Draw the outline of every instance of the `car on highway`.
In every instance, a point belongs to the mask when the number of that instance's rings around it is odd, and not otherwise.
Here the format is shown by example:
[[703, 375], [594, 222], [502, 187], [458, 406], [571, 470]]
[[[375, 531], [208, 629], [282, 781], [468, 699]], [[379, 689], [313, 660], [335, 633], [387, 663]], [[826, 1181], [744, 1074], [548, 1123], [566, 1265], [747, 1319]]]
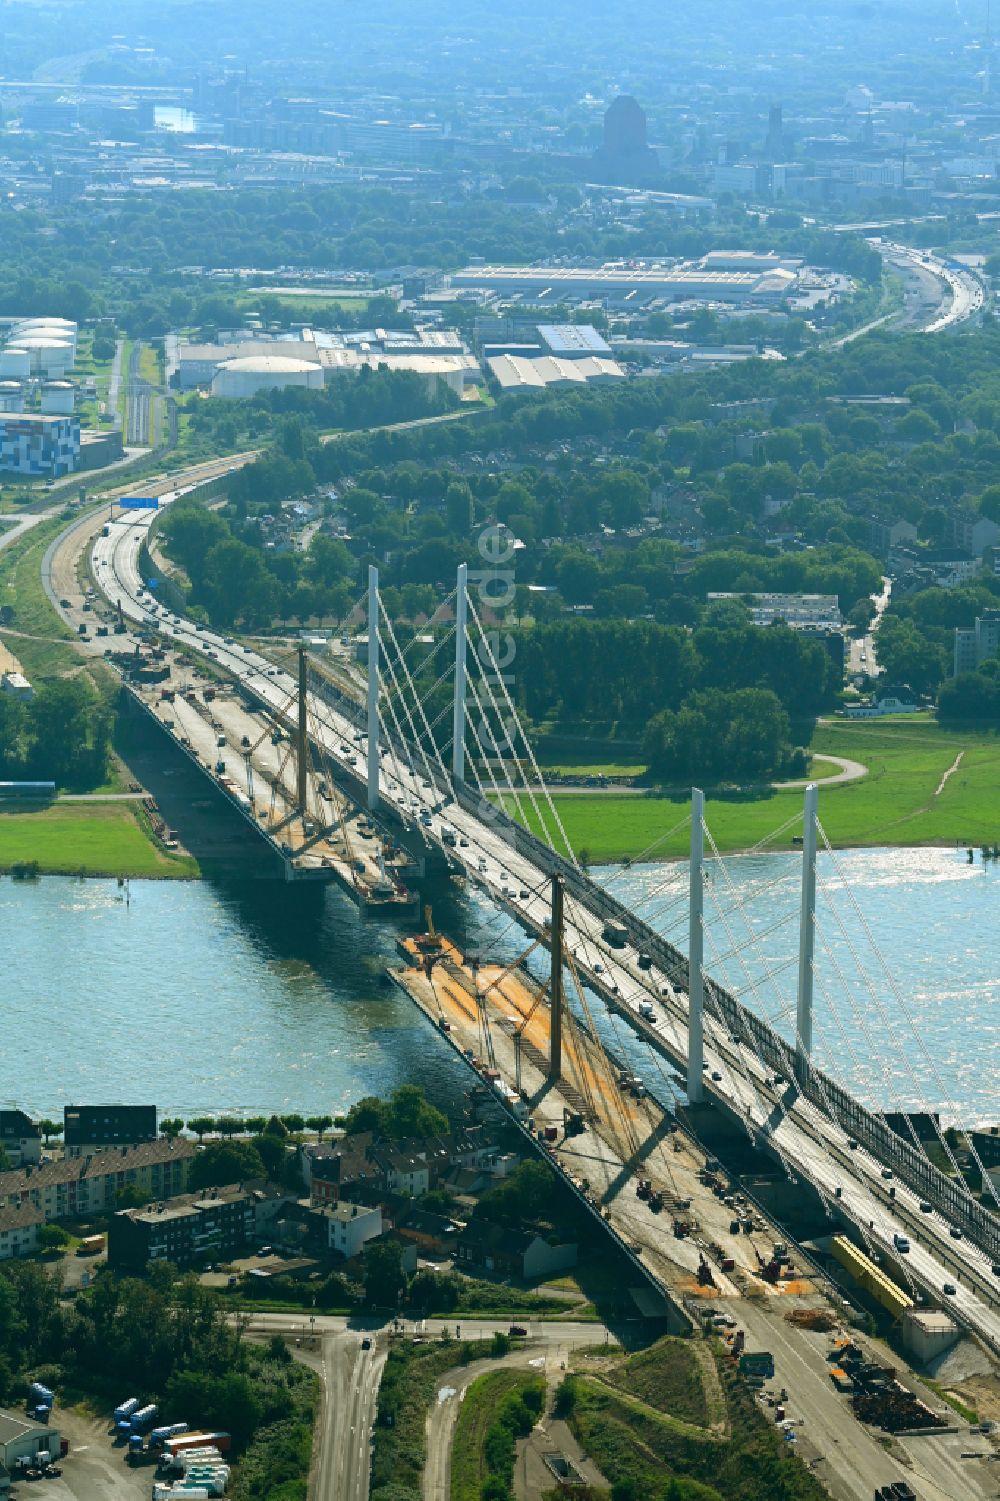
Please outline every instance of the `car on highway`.
[[527, 1336], [528, 1331], [526, 1327], [517, 1324], [513, 1324], [509, 1327], [508, 1336], [512, 1338], [522, 1338]]
[[66, 609], [70, 608], [70, 601], [65, 598], [59, 600], [60, 608]]
[[957, 1226], [951, 1226], [949, 1232], [951, 1238], [955, 1240], [959, 1240], [963, 1239], [963, 1231]]
[[366, 1336], [361, 1340], [361, 1349], [365, 1351], [372, 1349], [372, 1341], [370, 1337]]
[[919, 1207], [921, 1212], [924, 1213], [929, 1214], [933, 1212], [933, 1207], [931, 1203], [927, 1201], [921, 1201]]
[[722, 1082], [723, 1076], [721, 1072], [717, 1070], [713, 1070], [711, 1074], [711, 1079], [715, 1082]]
[[957, 1292], [956, 1286], [950, 1282], [944, 1282], [942, 1290], [946, 1296], [956, 1296]]
[[893, 1172], [890, 1168], [883, 1167], [881, 1170], [881, 1176], [883, 1180], [890, 1180], [894, 1177]]

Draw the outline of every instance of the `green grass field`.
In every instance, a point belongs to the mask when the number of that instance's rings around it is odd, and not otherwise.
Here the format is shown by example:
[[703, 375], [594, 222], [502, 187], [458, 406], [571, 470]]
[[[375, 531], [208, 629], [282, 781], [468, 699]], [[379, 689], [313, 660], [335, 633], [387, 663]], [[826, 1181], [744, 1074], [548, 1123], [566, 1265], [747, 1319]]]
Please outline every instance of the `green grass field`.
[[40, 523], [0, 553], [0, 606], [10, 606], [13, 611], [11, 630], [25, 635], [10, 635], [7, 641], [10, 651], [20, 659], [29, 678], [49, 676], [70, 669], [80, 661], [70, 644], [71, 634], [51, 606], [42, 586], [41, 561], [47, 546], [67, 523], [61, 515]]
[[192, 878], [198, 873], [194, 860], [169, 854], [153, 844], [143, 831], [129, 803], [90, 803], [86, 804], [67, 803], [32, 812], [0, 812], [0, 871], [7, 871], [16, 863], [37, 862], [40, 873], [128, 876], [139, 878]]
[[[812, 749], [857, 760], [870, 768], [865, 780], [825, 789], [820, 796], [820, 818], [832, 843], [841, 847], [871, 845], [978, 845], [1000, 843], [1000, 737], [985, 732], [941, 730], [933, 721], [900, 719], [883, 721], [836, 721], [818, 726]], [[685, 855], [689, 837], [686, 826], [667, 834], [687, 814], [687, 796], [641, 797], [558, 794], [553, 794], [571, 845], [595, 863], [649, 855], [650, 859]], [[705, 817], [720, 850], [744, 850], [769, 841], [775, 830], [802, 810], [802, 792], [790, 791], [737, 800], [708, 797]], [[796, 829], [790, 828], [773, 847], [787, 848]], [[526, 808], [526, 822], [537, 832], [536, 817]], [[958, 766], [941, 787], [942, 780], [958, 759]]]

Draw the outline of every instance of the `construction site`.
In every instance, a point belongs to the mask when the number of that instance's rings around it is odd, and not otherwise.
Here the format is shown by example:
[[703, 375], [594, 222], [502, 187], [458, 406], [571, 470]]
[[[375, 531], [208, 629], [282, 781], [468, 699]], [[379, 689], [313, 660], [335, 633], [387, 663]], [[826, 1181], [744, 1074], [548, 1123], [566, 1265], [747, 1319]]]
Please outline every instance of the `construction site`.
[[[185, 655], [151, 643], [149, 650], [121, 657], [119, 663], [133, 697], [266, 840], [284, 863], [287, 879], [335, 880], [364, 910], [371, 908], [406, 913], [418, 905], [405, 880], [413, 869], [412, 857], [383, 833], [337, 785], [311, 721], [313, 699], [303, 691], [289, 697], [284, 709], [274, 712], [255, 702], [251, 694], [226, 679], [214, 679]], [[358, 759], [354, 746], [342, 746], [345, 757]], [[305, 653], [298, 653], [299, 675], [304, 675]]]
[[[600, 1039], [571, 953], [553, 961], [549, 982], [541, 983], [530, 974], [526, 964], [537, 943], [509, 966], [464, 955], [429, 922], [427, 932], [398, 942], [407, 967], [390, 973], [496, 1099], [615, 1238], [682, 1310], [688, 1300], [710, 1297], [813, 1295], [817, 1289], [790, 1255], [774, 1225], [703, 1146], [679, 1116], [656, 1101], [645, 1084]], [[549, 934], [554, 954], [562, 946]]]

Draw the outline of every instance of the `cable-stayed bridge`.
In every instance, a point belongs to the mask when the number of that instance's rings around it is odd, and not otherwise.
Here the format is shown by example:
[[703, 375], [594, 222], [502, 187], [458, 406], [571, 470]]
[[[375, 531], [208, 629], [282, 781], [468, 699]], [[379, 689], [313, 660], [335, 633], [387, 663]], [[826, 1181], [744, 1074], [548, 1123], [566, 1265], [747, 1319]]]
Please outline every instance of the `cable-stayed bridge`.
[[[364, 608], [368, 627], [366, 672], [357, 684], [301, 657], [289, 671], [261, 653], [172, 613], [152, 599], [140, 576], [140, 547], [153, 515], [141, 513], [109, 525], [93, 547], [94, 577], [123, 620], [145, 628], [237, 684], [241, 700], [287, 728], [294, 752], [286, 768], [271, 767], [271, 813], [265, 817], [248, 787], [239, 805], [295, 873], [317, 841], [335, 835], [334, 821], [311, 790], [319, 772], [419, 865], [437, 865], [461, 874], [524, 931], [549, 946], [554, 904], [561, 904], [565, 953], [590, 989], [684, 1079], [688, 1101], [718, 1106], [794, 1179], [803, 1178], [878, 1257], [893, 1256], [901, 1275], [1000, 1351], [1000, 1222], [969, 1188], [947, 1134], [938, 1127], [933, 1162], [912, 1127], [906, 1136], [891, 1129], [881, 1110], [867, 1107], [817, 1063], [813, 1041], [817, 972], [817, 846], [824, 840], [815, 787], [806, 791], [802, 831], [802, 877], [794, 1013], [781, 1029], [769, 1020], [752, 979], [753, 1006], [708, 974], [705, 959], [705, 877], [725, 864], [703, 861], [707, 831], [701, 792], [691, 794], [690, 881], [683, 906], [690, 959], [615, 891], [615, 879], [601, 883], [577, 863], [545, 784], [506, 682], [505, 642], [471, 598], [464, 566], [439, 616], [453, 623], [437, 632], [432, 648], [411, 640], [403, 648], [380, 596], [377, 571], [372, 568]], [[909, 1026], [904, 997], [872, 990], [871, 1003], [898, 1033]], [[298, 811], [298, 846], [276, 833], [273, 785], [280, 782], [285, 809], [276, 826], [286, 836]], [[553, 1017], [551, 1070], [560, 1072], [558, 1008]], [[911, 1244], [906, 1256], [895, 1254], [900, 1237]]]

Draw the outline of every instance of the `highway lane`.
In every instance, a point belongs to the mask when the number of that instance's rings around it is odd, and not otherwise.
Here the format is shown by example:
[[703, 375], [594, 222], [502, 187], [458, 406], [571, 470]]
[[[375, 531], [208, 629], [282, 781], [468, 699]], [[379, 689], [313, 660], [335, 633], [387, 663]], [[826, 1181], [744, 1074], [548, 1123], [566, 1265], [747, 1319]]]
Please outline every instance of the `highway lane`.
[[928, 274], [935, 277], [943, 289], [938, 307], [919, 331], [926, 333], [937, 333], [956, 326], [977, 317], [984, 310], [985, 298], [983, 284], [970, 270], [948, 262], [928, 252], [875, 236], [869, 240], [890, 264], [921, 274]]
[[[746, 1041], [732, 1038], [715, 1016], [705, 1015], [706, 1089], [726, 1102], [756, 1136], [770, 1141], [793, 1174], [801, 1174], [814, 1184], [831, 1207], [854, 1221], [878, 1255], [893, 1257], [896, 1236], [909, 1237], [913, 1250], [898, 1259], [901, 1278], [913, 1277], [1000, 1352], [1000, 1288], [986, 1256], [966, 1240], [955, 1239], [941, 1215], [921, 1212], [919, 1197], [860, 1148], [852, 1150], [846, 1133], [788, 1084], [776, 1084], [768, 1068]], [[470, 880], [532, 932], [541, 933], [549, 917], [549, 877], [508, 844], [498, 828], [443, 795], [434, 781], [439, 769], [405, 765], [390, 747], [382, 749], [381, 794], [431, 846], [443, 847], [442, 832], [445, 824], [455, 831], [457, 848], [445, 852], [460, 859]], [[137, 513], [95, 540], [94, 571], [107, 597], [132, 621], [153, 627], [191, 652], [211, 655], [218, 665], [251, 686], [275, 713], [280, 713], [296, 686], [292, 677], [252, 650], [169, 614], [142, 592], [137, 556], [151, 514]], [[587, 981], [625, 1010], [633, 1027], [681, 1069], [686, 1061], [686, 997], [655, 967], [641, 972], [635, 951], [612, 949], [603, 938], [603, 920], [567, 895], [566, 938]], [[322, 700], [313, 699], [310, 716], [326, 753], [335, 761], [368, 754], [366, 740], [350, 720]], [[655, 1022], [644, 1022], [637, 1007], [655, 996]]]

